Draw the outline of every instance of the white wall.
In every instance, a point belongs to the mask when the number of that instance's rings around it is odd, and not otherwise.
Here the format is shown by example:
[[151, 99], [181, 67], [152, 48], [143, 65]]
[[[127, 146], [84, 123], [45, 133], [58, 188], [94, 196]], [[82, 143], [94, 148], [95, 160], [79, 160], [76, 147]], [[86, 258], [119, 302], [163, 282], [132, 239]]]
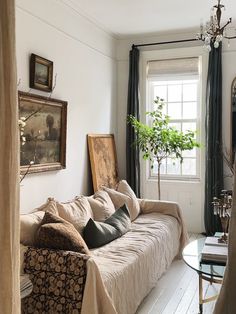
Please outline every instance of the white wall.
[[[117, 69], [118, 73], [117, 106], [117, 114], [118, 120], [117, 127], [118, 160], [119, 164], [120, 176], [124, 178], [126, 173], [125, 152], [125, 139], [126, 117], [127, 97], [128, 75], [129, 66], [128, 57], [132, 44], [139, 44], [146, 43], [167, 41], [190, 38], [194, 38], [198, 30], [188, 30], [190, 31], [176, 34], [172, 34], [168, 33], [157, 36], [147, 37], [137, 37], [120, 40], [118, 42], [117, 56], [118, 62]], [[236, 40], [232, 40], [229, 48], [226, 42], [223, 51], [223, 112], [222, 116], [223, 122], [223, 134], [224, 146], [229, 150], [230, 144], [230, 127], [231, 123], [230, 110], [230, 93], [232, 80], [236, 75]], [[203, 195], [199, 201], [198, 199], [189, 192], [189, 187], [181, 187], [178, 193], [174, 187], [170, 188], [170, 185], [165, 182], [162, 182], [163, 194], [167, 199], [175, 201], [184, 200], [183, 205], [184, 214], [189, 230], [192, 231], [200, 232], [204, 231], [203, 216]], [[202, 42], [184, 43], [171, 45], [155, 46], [139, 49], [142, 50], [155, 50], [193, 46], [196, 45], [202, 45]], [[156, 189], [152, 183], [146, 190], [142, 196], [145, 197], [156, 198]], [[226, 188], [232, 188], [232, 180], [228, 178], [225, 178]], [[202, 195], [202, 191], [197, 191], [195, 192]], [[225, 170], [226, 174], [228, 172], [226, 168]]]
[[[67, 164], [65, 170], [55, 171], [28, 175], [22, 183], [21, 190], [21, 212], [27, 212], [44, 203], [49, 196], [54, 197], [59, 200], [68, 200], [79, 194], [90, 194], [92, 191], [86, 139], [86, 133], [116, 133], [116, 67], [115, 52], [116, 40], [68, 6], [67, 1], [45, 0], [38, 1], [22, 0], [16, 0], [16, 39], [18, 78], [22, 80], [18, 90], [29, 91], [29, 57], [31, 53], [37, 54], [54, 62], [54, 73], [57, 73], [57, 83], [52, 97], [68, 101], [67, 124], [67, 143], [66, 156]], [[48, 94], [35, 90], [31, 90], [32, 93], [44, 95]]]

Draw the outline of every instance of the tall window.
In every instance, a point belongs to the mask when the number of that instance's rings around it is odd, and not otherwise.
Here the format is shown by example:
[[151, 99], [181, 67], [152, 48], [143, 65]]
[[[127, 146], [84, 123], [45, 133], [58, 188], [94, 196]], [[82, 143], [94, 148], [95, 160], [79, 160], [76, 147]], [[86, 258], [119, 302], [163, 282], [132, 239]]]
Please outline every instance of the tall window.
[[[148, 81], [149, 106], [148, 110], [154, 110], [155, 108], [154, 100], [157, 96], [164, 99], [165, 105], [163, 109], [164, 113], [168, 115], [170, 119], [170, 125], [183, 132], [188, 130], [197, 131], [200, 129], [200, 110], [199, 69], [199, 58], [186, 58], [184, 59], [177, 59], [154, 61], [148, 62]], [[161, 173], [163, 178], [170, 179], [198, 179], [200, 175], [200, 157], [199, 150], [195, 148], [193, 150], [183, 152], [183, 163], [170, 157], [164, 160], [161, 167]], [[157, 163], [155, 163], [152, 170], [150, 166], [150, 176], [154, 178], [157, 174]], [[197, 140], [199, 140], [199, 133], [196, 134]]]

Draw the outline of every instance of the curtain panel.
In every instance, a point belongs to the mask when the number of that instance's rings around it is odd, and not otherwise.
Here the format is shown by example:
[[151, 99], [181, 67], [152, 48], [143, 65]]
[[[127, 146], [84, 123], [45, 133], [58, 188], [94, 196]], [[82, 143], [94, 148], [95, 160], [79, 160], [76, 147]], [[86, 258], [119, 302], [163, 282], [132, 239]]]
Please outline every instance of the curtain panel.
[[[137, 146], [132, 144], [136, 141], [136, 135], [133, 128], [130, 124], [127, 124], [126, 135], [126, 173], [127, 181], [137, 196], [140, 197], [140, 171], [139, 150]], [[139, 51], [137, 48], [133, 47], [129, 55], [129, 75], [128, 92], [127, 111], [127, 115], [132, 115], [139, 120]]]
[[219, 48], [215, 48], [211, 44], [211, 51], [209, 55], [208, 75], [207, 79], [206, 110], [206, 162], [205, 185], [205, 202], [204, 215], [205, 227], [207, 235], [212, 235], [217, 231], [221, 231], [221, 225], [218, 217], [214, 216], [213, 211], [212, 202], [214, 196], [219, 196], [221, 191], [223, 188], [223, 166], [222, 143], [222, 42]]
[[0, 313], [5, 314], [16, 314], [20, 313], [19, 262], [19, 200], [18, 196], [19, 190], [19, 141], [18, 118], [16, 82], [15, 33], [15, 4], [14, 0], [1, 0], [0, 3], [0, 144], [1, 148], [0, 157], [0, 249]]

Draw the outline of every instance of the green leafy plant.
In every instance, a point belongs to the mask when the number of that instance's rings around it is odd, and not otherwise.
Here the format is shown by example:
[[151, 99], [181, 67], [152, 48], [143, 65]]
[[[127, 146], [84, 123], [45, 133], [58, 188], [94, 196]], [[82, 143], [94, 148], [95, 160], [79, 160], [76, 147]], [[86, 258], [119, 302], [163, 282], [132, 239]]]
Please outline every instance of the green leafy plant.
[[160, 180], [160, 171], [161, 165], [164, 159], [168, 157], [180, 160], [181, 164], [183, 161], [182, 153], [187, 150], [191, 150], [195, 147], [200, 147], [200, 145], [195, 139], [195, 132], [191, 131], [184, 132], [180, 131], [173, 127], [169, 125], [169, 117], [163, 113], [164, 100], [158, 97], [154, 102], [158, 108], [152, 112], [147, 112], [146, 114], [151, 120], [150, 126], [142, 123], [135, 118], [134, 116], [130, 115], [128, 117], [128, 122], [133, 126], [134, 130], [137, 135], [137, 140], [133, 144], [138, 146], [141, 151], [142, 151], [144, 160], [150, 160], [152, 169], [155, 161], [156, 161], [158, 166], [158, 199], [162, 198], [161, 197]]

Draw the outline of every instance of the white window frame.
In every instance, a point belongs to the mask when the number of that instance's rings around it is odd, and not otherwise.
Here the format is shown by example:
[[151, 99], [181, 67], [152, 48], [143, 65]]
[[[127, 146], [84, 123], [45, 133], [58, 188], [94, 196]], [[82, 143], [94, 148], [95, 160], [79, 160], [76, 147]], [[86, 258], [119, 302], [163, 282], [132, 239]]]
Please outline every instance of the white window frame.
[[[150, 104], [148, 97], [149, 93], [147, 81], [147, 62], [154, 60], [159, 60], [179, 58], [197, 57], [200, 58], [199, 81], [199, 93], [200, 97], [199, 102], [199, 109], [197, 113], [198, 117], [198, 121], [199, 125], [197, 125], [198, 135], [198, 139], [201, 144], [201, 149], [198, 150], [199, 165], [199, 169], [197, 169], [197, 177], [178, 176], [162, 176], [161, 179], [163, 181], [182, 182], [198, 182], [203, 181], [205, 173], [205, 150], [204, 146], [205, 138], [205, 106], [202, 105], [205, 103], [206, 88], [207, 72], [208, 54], [203, 48], [198, 46], [199, 47], [174, 48], [166, 50], [167, 49], [163, 49], [152, 51], [142, 51], [140, 61], [140, 90], [141, 94], [140, 100], [140, 104], [141, 122], [147, 123], [146, 117], [146, 113], [147, 109], [146, 104]], [[141, 179], [144, 184], [147, 180], [150, 181], [157, 181], [157, 177], [150, 176], [150, 169], [148, 161], [143, 161], [141, 153], [140, 157], [141, 163]]]
[[[196, 130], [199, 130], [201, 125], [200, 120], [200, 102], [201, 104], [200, 97], [201, 99], [200, 90], [200, 86], [201, 80], [200, 75], [186, 75], [182, 76], [173, 75], [165, 77], [159, 76], [148, 78], [146, 81], [148, 93], [147, 94], [147, 111], [153, 111], [153, 106], [152, 101], [154, 98], [153, 91], [152, 87], [150, 83], [158, 81], [167, 81], [172, 80], [170, 81], [194, 80], [199, 79], [197, 86], [198, 90], [197, 93], [198, 97], [196, 101], [197, 103], [197, 112], [196, 119], [171, 119], [170, 123], [171, 122], [196, 122]], [[196, 175], [185, 175], [161, 174], [161, 179], [172, 180], [200, 180], [200, 149], [196, 149]], [[148, 165], [149, 171], [149, 177], [154, 179], [158, 176], [152, 173], [151, 165], [150, 160]], [[200, 143], [200, 136], [199, 131], [196, 136], [196, 140]]]

